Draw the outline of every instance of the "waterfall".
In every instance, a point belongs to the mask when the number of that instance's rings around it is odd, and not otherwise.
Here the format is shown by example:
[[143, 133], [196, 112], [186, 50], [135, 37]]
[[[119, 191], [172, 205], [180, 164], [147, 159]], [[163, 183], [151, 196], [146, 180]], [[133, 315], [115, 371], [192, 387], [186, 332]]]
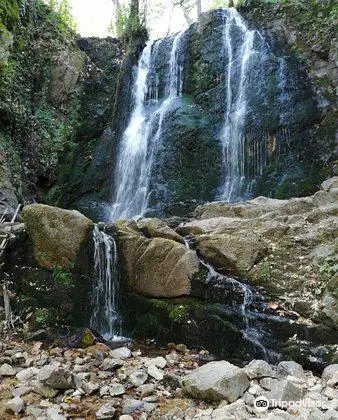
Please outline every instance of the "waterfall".
[[[207, 269], [206, 285], [222, 288], [222, 290], [227, 290], [230, 285], [234, 293], [241, 295], [241, 303], [235, 305], [239, 309], [239, 313], [242, 320], [243, 327], [241, 330], [243, 337], [265, 360], [275, 361], [279, 359], [280, 355], [272, 350], [269, 349], [263, 345], [265, 332], [255, 325], [255, 321], [258, 321], [259, 318], [253, 309], [255, 302], [255, 291], [251, 286], [240, 281], [233, 277], [224, 275], [216, 271], [214, 267], [199, 258], [200, 264]], [[185, 244], [188, 249], [191, 249], [192, 237], [186, 236], [184, 239]]]
[[180, 45], [184, 32], [180, 32], [173, 38], [169, 58], [169, 68], [164, 88], [165, 100], [159, 100], [159, 79], [154, 69], [159, 48], [163, 40], [155, 42], [149, 41], [143, 51], [139, 60], [133, 91], [134, 106], [129, 123], [123, 135], [121, 142], [115, 179], [116, 192], [110, 219], [114, 220], [133, 217], [139, 215], [143, 215], [147, 207], [149, 194], [151, 170], [154, 154], [160, 142], [164, 119], [170, 107], [172, 100], [182, 94], [183, 84], [183, 70], [179, 64], [178, 58]]
[[119, 273], [118, 270], [118, 258], [115, 240], [110, 236], [101, 231], [96, 225], [93, 232], [94, 250], [94, 277], [92, 295], [92, 305], [93, 311], [90, 323], [91, 328], [97, 331], [106, 339], [112, 339], [118, 335], [121, 335], [120, 328], [120, 320], [118, 312]]
[[[227, 57], [226, 80], [226, 109], [221, 137], [223, 155], [224, 175], [224, 179], [220, 191], [220, 199], [232, 202], [237, 201], [241, 196], [245, 179], [245, 135], [244, 131], [245, 125], [245, 119], [247, 111], [247, 97], [246, 97], [251, 58], [256, 52], [254, 48], [254, 42], [257, 31], [248, 29], [238, 12], [233, 8], [229, 8], [223, 30], [223, 43], [224, 53]], [[241, 44], [239, 49], [235, 48], [236, 42], [232, 39], [235, 35], [240, 37]]]

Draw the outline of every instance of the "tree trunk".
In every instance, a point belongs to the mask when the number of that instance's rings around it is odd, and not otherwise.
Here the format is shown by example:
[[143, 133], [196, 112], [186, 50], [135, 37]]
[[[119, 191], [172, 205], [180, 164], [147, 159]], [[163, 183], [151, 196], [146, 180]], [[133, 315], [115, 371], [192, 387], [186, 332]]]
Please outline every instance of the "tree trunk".
[[198, 21], [200, 16], [202, 12], [202, 7], [201, 0], [196, 0], [197, 14], [197, 21]]
[[130, 3], [130, 9], [129, 20], [132, 26], [134, 27], [139, 25], [139, 0], [131, 0]]
[[190, 18], [188, 9], [184, 6], [183, 1], [180, 5], [184, 15], [184, 17], [186, 21], [189, 26], [193, 23], [193, 20]]

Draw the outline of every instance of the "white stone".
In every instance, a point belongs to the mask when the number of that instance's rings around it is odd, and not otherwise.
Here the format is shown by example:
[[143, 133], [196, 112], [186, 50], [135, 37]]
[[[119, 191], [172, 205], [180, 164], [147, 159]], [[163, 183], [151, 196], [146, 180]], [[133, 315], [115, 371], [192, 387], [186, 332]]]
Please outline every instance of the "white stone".
[[40, 370], [34, 367], [30, 367], [28, 368], [20, 371], [16, 374], [16, 378], [21, 382], [25, 382], [29, 380], [38, 374], [39, 371]]
[[19, 397], [15, 397], [7, 402], [6, 407], [6, 411], [14, 414], [18, 414], [24, 410], [24, 401]]
[[323, 395], [324, 395], [330, 399], [338, 399], [338, 390], [330, 387], [326, 387], [323, 391]]
[[154, 365], [150, 365], [148, 368], [148, 375], [154, 378], [155, 380], [160, 381], [163, 379], [164, 375], [162, 371], [155, 366]]
[[167, 364], [166, 359], [163, 359], [165, 358], [159, 356], [159, 357], [154, 358], [146, 360], [145, 362], [145, 366], [148, 367], [152, 365], [153, 365], [160, 368], [164, 368], [166, 365]]
[[21, 387], [14, 388], [12, 391], [12, 395], [15, 397], [20, 397], [29, 394], [32, 390], [32, 388], [27, 386], [19, 386]]
[[260, 360], [252, 360], [249, 364], [244, 367], [244, 369], [249, 378], [250, 379], [268, 377], [276, 377], [276, 373], [273, 369], [266, 361]]
[[74, 384], [73, 381], [73, 376], [72, 374], [56, 364], [51, 364], [43, 367], [39, 370], [38, 377], [39, 381], [40, 381], [46, 385], [56, 389], [67, 389], [72, 388]]
[[125, 393], [125, 389], [124, 386], [118, 383], [113, 383], [110, 385], [110, 389], [109, 392], [111, 396], [117, 396], [121, 395]]
[[299, 378], [304, 378], [305, 374], [301, 365], [293, 361], [283, 361], [278, 364], [277, 369], [277, 374], [282, 377], [287, 377], [288, 375], [293, 376]]
[[95, 393], [95, 392], [99, 390], [99, 384], [91, 382], [88, 382], [84, 381], [81, 386], [83, 390], [84, 390], [86, 394], [91, 395]]
[[100, 407], [100, 409], [96, 412], [96, 416], [97, 420], [108, 420], [113, 418], [114, 417], [115, 409], [112, 405], [108, 404], [104, 404], [104, 405]]
[[59, 410], [53, 407], [47, 409], [47, 416], [48, 420], [67, 420], [65, 416], [59, 412]]
[[234, 402], [238, 397], [242, 396], [249, 387], [249, 380], [244, 370], [237, 367], [226, 361], [220, 361], [218, 362], [210, 362], [198, 368], [187, 375], [182, 380], [182, 387], [185, 393], [195, 398], [203, 399], [207, 401], [215, 401], [226, 400], [229, 402]]
[[109, 395], [110, 387], [108, 386], [103, 386], [100, 390], [100, 396], [102, 396]]
[[169, 354], [165, 356], [168, 365], [171, 366], [175, 365], [179, 363], [179, 357], [177, 353], [176, 352], [172, 352]]
[[322, 376], [322, 380], [326, 382], [326, 381], [330, 380], [337, 374], [338, 370], [338, 364], [334, 364], [327, 366], [323, 371]]
[[130, 349], [126, 347], [120, 347], [122, 348], [118, 348], [111, 351], [111, 353], [110, 353], [112, 358], [122, 359], [129, 358], [132, 356], [132, 353]]
[[15, 375], [15, 371], [12, 367], [12, 366], [6, 363], [5, 363], [1, 365], [0, 370], [0, 376], [13, 376]]
[[129, 380], [133, 385], [137, 387], [143, 384], [147, 381], [148, 377], [148, 376], [145, 372], [141, 371], [135, 371], [129, 376]]
[[258, 385], [255, 385], [251, 386], [248, 390], [249, 393], [256, 396], [257, 395], [262, 395], [264, 391], [263, 388]]

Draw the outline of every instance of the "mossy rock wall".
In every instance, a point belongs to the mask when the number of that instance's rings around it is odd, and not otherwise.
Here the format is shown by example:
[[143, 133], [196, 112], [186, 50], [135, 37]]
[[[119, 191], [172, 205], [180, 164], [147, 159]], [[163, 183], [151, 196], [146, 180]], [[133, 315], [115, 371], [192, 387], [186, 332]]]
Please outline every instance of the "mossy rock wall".
[[13, 213], [18, 201], [24, 203], [35, 201], [81, 208], [80, 198], [91, 197], [95, 203], [101, 199], [107, 200], [110, 195], [111, 163], [114, 152], [114, 134], [110, 128], [123, 50], [120, 42], [112, 38], [102, 40], [97, 38], [79, 39], [59, 15], [40, 0], [29, 1], [7, 0], [0, 7], [0, 163], [0, 189], [1, 208], [11, 207]]
[[70, 211], [44, 205], [37, 204], [24, 207], [23, 215], [26, 227], [11, 241], [6, 249], [0, 280], [4, 278], [9, 282], [11, 291], [15, 297], [12, 301], [15, 311], [33, 312], [34, 327], [47, 326], [55, 328], [66, 326], [77, 326], [88, 325], [91, 313], [91, 293], [94, 263], [93, 258], [94, 253], [92, 235], [94, 225], [91, 221], [76, 211]]
[[[317, 85], [311, 82], [311, 66], [284, 36], [266, 26], [263, 11], [261, 23], [258, 18], [257, 3], [249, 3], [240, 10], [250, 29], [258, 29], [265, 41], [257, 35], [253, 44], [257, 52], [251, 57], [246, 96], [247, 106], [244, 129], [244, 160], [245, 184], [241, 198], [262, 195], [278, 198], [288, 198], [292, 196], [306, 196], [316, 191], [322, 181], [330, 175], [330, 155], [333, 149], [333, 138], [331, 111], [333, 106], [331, 101], [322, 125], [318, 125], [324, 116], [319, 99]], [[223, 10], [213, 10], [202, 15], [198, 23], [193, 24], [185, 34], [178, 51], [179, 65], [184, 74], [182, 97], [172, 101], [163, 121], [161, 137], [155, 148], [150, 189], [149, 214], [167, 216], [185, 214], [190, 211], [197, 202], [210, 201], [219, 198], [224, 174], [221, 139], [227, 104], [227, 52], [224, 46], [224, 24], [227, 18], [227, 12]], [[168, 69], [170, 38], [166, 38], [157, 48], [156, 69], [159, 80], [158, 90], [160, 101], [164, 96], [164, 90]], [[241, 32], [233, 29], [231, 33], [233, 53], [237, 61], [241, 43]], [[279, 16], [273, 6], [264, 4], [262, 10], [270, 10], [269, 18], [276, 20]], [[233, 94], [238, 95], [238, 79], [233, 77], [232, 84]], [[301, 13], [297, 6], [287, 5], [288, 10], [293, 10], [294, 14]], [[309, 15], [314, 13], [315, 5], [309, 5]]]

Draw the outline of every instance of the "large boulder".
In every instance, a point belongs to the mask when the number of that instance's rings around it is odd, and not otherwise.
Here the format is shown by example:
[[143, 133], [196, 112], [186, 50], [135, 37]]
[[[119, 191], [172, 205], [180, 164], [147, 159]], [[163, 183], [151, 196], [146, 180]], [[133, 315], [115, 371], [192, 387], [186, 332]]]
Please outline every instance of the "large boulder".
[[338, 301], [336, 276], [337, 266], [335, 251], [335, 233], [337, 229], [337, 207], [338, 190], [335, 186], [335, 178], [324, 182], [321, 190], [312, 196], [287, 200], [279, 200], [261, 197], [249, 201], [231, 204], [224, 202], [209, 203], [197, 207], [192, 220], [182, 223], [176, 230], [182, 235], [190, 235], [194, 237], [193, 243], [197, 252], [205, 260], [224, 272], [232, 271], [236, 274], [244, 275], [251, 284], [265, 288], [271, 298], [282, 299], [284, 306], [313, 321], [336, 328], [338, 316]]
[[138, 228], [148, 237], [153, 237], [151, 238], [159, 237], [167, 239], [171, 239], [180, 243], [184, 243], [183, 238], [176, 232], [172, 229], [163, 221], [157, 218], [143, 218], [139, 220], [138, 219], [137, 224]]
[[34, 250], [34, 255], [41, 267], [48, 268], [53, 268], [56, 266], [67, 268], [71, 265], [74, 265], [82, 250], [91, 237], [94, 226], [93, 222], [77, 211], [72, 211], [40, 204], [29, 205], [24, 207], [22, 215], [26, 225], [27, 231], [33, 242]]
[[129, 228], [127, 232], [125, 227], [117, 230], [118, 234], [118, 247], [122, 263], [123, 278], [126, 281], [128, 289], [141, 294], [154, 297], [175, 297], [185, 295], [189, 295], [191, 290], [191, 282], [194, 276], [199, 270], [199, 261], [195, 252], [190, 250], [182, 244], [170, 239], [159, 237], [151, 238], [147, 238], [140, 233]]
[[219, 361], [217, 362], [211, 362], [193, 371], [184, 377], [182, 381], [182, 386], [185, 393], [194, 398], [199, 398], [210, 402], [225, 400], [229, 402], [233, 402], [243, 395], [249, 386], [249, 380], [244, 370], [233, 365], [226, 361]]
[[202, 235], [198, 237], [197, 244], [200, 254], [215, 267], [220, 269], [233, 270], [238, 274], [244, 274], [248, 271], [266, 255], [268, 247], [261, 235], [249, 231], [245, 232], [241, 231], [236, 235], [223, 234], [217, 235]]
[[[88, 219], [76, 211], [71, 211], [39, 204], [24, 206], [23, 215], [25, 230], [20, 231], [9, 243], [5, 254], [3, 270], [11, 281], [12, 286], [17, 298], [13, 304], [20, 307], [28, 301], [30, 306], [34, 308], [34, 315], [31, 319], [30, 328], [37, 328], [59, 324], [88, 325], [88, 319], [91, 313], [91, 301], [90, 296], [92, 285], [94, 246], [92, 234], [94, 224]], [[14, 310], [18, 310], [15, 305]]]

